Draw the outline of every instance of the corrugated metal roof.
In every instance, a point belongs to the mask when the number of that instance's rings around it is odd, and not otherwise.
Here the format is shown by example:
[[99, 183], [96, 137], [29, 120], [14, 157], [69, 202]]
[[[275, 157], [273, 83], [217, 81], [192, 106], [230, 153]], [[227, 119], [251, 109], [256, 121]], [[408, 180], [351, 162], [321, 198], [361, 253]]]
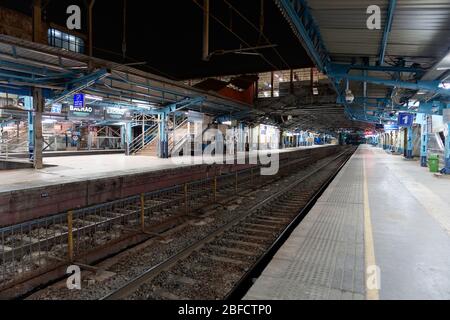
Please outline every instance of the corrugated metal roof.
[[[308, 0], [308, 4], [320, 30], [325, 45], [333, 61], [348, 62], [353, 57], [370, 57], [372, 62], [378, 57], [381, 47], [382, 37], [386, 20], [389, 1], [357, 0]], [[444, 56], [450, 47], [450, 0], [398, 0], [394, 13], [392, 27], [388, 40], [386, 55], [392, 58], [398, 57], [417, 58], [428, 58], [429, 64]], [[381, 10], [381, 30], [369, 30], [365, 24], [369, 15], [365, 12], [370, 5], [378, 5]]]
[[[334, 61], [349, 61], [345, 57], [363, 56], [376, 57], [379, 53], [383, 30], [369, 30], [366, 25], [367, 17], [367, 7], [374, 4], [374, 0], [341, 0], [337, 1], [323, 0], [309, 0], [308, 3], [311, 9], [312, 14], [318, 25], [325, 45], [330, 55]], [[382, 24], [384, 24], [388, 5], [388, 1], [384, 0], [376, 3], [382, 9]]]
[[397, 3], [391, 31], [389, 38], [387, 49], [387, 55], [399, 56], [420, 57], [440, 58], [444, 56], [450, 46], [450, 0], [398, 0]]

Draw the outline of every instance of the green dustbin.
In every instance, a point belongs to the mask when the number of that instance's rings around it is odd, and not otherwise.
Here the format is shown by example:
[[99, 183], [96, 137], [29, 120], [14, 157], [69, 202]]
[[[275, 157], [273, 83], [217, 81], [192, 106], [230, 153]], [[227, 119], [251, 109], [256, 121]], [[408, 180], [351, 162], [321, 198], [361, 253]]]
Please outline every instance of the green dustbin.
[[430, 172], [434, 173], [438, 173], [439, 171], [439, 155], [433, 154], [434, 155], [430, 155], [428, 159], [428, 164]]

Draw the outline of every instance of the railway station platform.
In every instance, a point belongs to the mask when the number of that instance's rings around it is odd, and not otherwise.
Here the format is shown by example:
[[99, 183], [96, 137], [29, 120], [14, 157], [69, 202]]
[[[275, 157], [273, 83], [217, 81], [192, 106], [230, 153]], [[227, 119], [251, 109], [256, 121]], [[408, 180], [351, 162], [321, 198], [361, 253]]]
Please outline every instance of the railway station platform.
[[414, 161], [406, 161], [400, 156], [387, 155], [383, 150], [365, 145], [360, 147], [323, 194], [308, 214], [283, 245], [244, 297], [245, 300], [303, 300], [326, 299], [334, 300], [421, 299], [450, 299], [450, 199], [448, 192], [450, 188], [450, 179], [446, 177], [436, 177]]
[[[145, 192], [158, 190], [199, 179], [209, 175], [213, 175], [241, 170], [254, 166], [247, 161], [231, 165], [223, 164], [223, 158], [211, 159], [191, 157], [184, 157], [164, 159], [146, 156], [127, 156], [120, 154], [69, 156], [44, 158], [45, 168], [41, 170], [25, 169], [4, 170], [0, 171], [0, 226], [14, 224], [70, 210], [115, 200]], [[332, 145], [292, 148], [277, 150], [270, 150], [271, 153], [278, 153], [280, 161], [284, 159], [297, 156], [297, 152], [309, 153], [317, 149], [332, 147]], [[249, 153], [238, 153], [238, 158], [256, 154], [257, 150]], [[214, 162], [218, 165], [209, 165]]]

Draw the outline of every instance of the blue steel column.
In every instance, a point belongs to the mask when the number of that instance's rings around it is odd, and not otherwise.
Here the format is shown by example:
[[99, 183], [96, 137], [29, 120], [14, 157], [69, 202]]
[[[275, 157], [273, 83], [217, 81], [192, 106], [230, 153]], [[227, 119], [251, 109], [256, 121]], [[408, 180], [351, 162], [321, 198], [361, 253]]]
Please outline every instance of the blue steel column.
[[158, 132], [159, 134], [159, 149], [158, 156], [161, 158], [168, 158], [168, 136], [166, 130], [167, 113], [161, 113], [160, 115], [159, 124], [158, 122], [159, 128]]
[[449, 122], [445, 125], [447, 125], [447, 134], [445, 148], [445, 168], [443, 169], [443, 173], [448, 174], [450, 174], [450, 122]]
[[421, 165], [423, 167], [427, 167], [427, 163], [428, 143], [428, 126], [427, 115], [425, 114], [418, 114], [417, 117], [419, 119], [421, 126], [421, 145], [420, 149]]
[[407, 143], [406, 158], [408, 159], [412, 159], [413, 157], [413, 130], [412, 125], [411, 127], [407, 127]]
[[33, 159], [34, 147], [34, 143], [33, 124], [34, 126], [33, 119], [33, 112], [32, 114], [33, 104], [32, 97], [30, 96], [25, 96], [23, 97], [24, 101], [24, 103], [25, 109], [30, 112], [28, 112], [28, 140], [29, 160], [32, 161]]
[[132, 127], [131, 122], [126, 122], [123, 126], [123, 132], [122, 137], [123, 145], [125, 149], [125, 154], [128, 155], [129, 155], [129, 147], [132, 140]]
[[443, 113], [444, 117], [444, 123], [446, 127], [447, 131], [447, 134], [445, 138], [445, 167], [441, 172], [444, 174], [450, 174], [450, 109], [444, 109]]
[[246, 140], [245, 133], [245, 126], [243, 122], [240, 122], [239, 125], [239, 143], [238, 150], [235, 151], [245, 152], [245, 144]]

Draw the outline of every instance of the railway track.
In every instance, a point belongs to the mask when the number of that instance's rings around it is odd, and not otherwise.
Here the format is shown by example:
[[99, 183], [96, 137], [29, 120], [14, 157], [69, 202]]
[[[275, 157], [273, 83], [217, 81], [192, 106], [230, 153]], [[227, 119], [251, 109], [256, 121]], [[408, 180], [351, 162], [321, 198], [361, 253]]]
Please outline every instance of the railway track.
[[[274, 246], [274, 242], [293, 221], [293, 217], [278, 210], [268, 213], [275, 200], [285, 202], [284, 206], [278, 207], [281, 211], [303, 207], [306, 200], [312, 197], [309, 191], [303, 198], [284, 200], [283, 193], [301, 184], [305, 185], [319, 176], [328, 177], [336, 172], [331, 163], [344, 161], [347, 155], [354, 153], [352, 148], [337, 156], [305, 156], [291, 159], [280, 164], [280, 173], [275, 176], [256, 176], [246, 171], [239, 171], [239, 182], [234, 174], [225, 175], [217, 187], [217, 197], [212, 197], [209, 187], [211, 179], [200, 183], [194, 182], [189, 189], [189, 211], [186, 210], [186, 194], [179, 188], [158, 191], [158, 195], [153, 195], [145, 199], [145, 221], [147, 228], [143, 239], [137, 244], [109, 254], [87, 265], [80, 255], [74, 262], [82, 267], [84, 280], [83, 290], [67, 290], [64, 280], [53, 285], [46, 285], [20, 297], [30, 299], [80, 299], [84, 300], [129, 298], [144, 299], [196, 298], [213, 299], [221, 298], [232, 292], [253, 270], [257, 270], [252, 263], [257, 264]], [[134, 201], [117, 208], [109, 205], [106, 218], [117, 220], [117, 213], [133, 222], [140, 210]], [[199, 292], [222, 282], [219, 279], [203, 282], [188, 274], [193, 271], [203, 275], [206, 280], [215, 275], [208, 266], [219, 271], [221, 267], [231, 277], [221, 290], [206, 290], [203, 294]], [[91, 238], [95, 238], [96, 232], [106, 233], [97, 222], [91, 225], [80, 224], [80, 230], [92, 231]], [[139, 278], [148, 273], [149, 282], [158, 290], [145, 293], [138, 288], [148, 282]], [[140, 231], [134, 228], [127, 229], [127, 225], [120, 224], [116, 232], [134, 235]], [[136, 294], [130, 290], [128, 295], [121, 295], [120, 291], [133, 284], [138, 287]], [[183, 285], [188, 292], [182, 293], [170, 288], [171, 285], [177, 287]], [[204, 268], [197, 262], [186, 266], [183, 264], [202, 258]], [[158, 281], [165, 283], [170, 287], [155, 285]], [[184, 269], [187, 273], [173, 272], [179, 268]], [[81, 217], [80, 222], [91, 215], [87, 214]], [[317, 185], [310, 185], [310, 190], [315, 190]], [[106, 242], [106, 250], [111, 242]], [[174, 269], [169, 268], [173, 264]]]
[[306, 174], [301, 172], [290, 177], [287, 185], [212, 232], [139, 275], [119, 288], [102, 297], [103, 300], [132, 299], [222, 299], [232, 296], [237, 291], [244, 281], [258, 265], [282, 239], [281, 235], [287, 232], [301, 216], [305, 207], [313, 200], [315, 196], [332, 177], [336, 174], [352, 152], [346, 152], [342, 153]]

